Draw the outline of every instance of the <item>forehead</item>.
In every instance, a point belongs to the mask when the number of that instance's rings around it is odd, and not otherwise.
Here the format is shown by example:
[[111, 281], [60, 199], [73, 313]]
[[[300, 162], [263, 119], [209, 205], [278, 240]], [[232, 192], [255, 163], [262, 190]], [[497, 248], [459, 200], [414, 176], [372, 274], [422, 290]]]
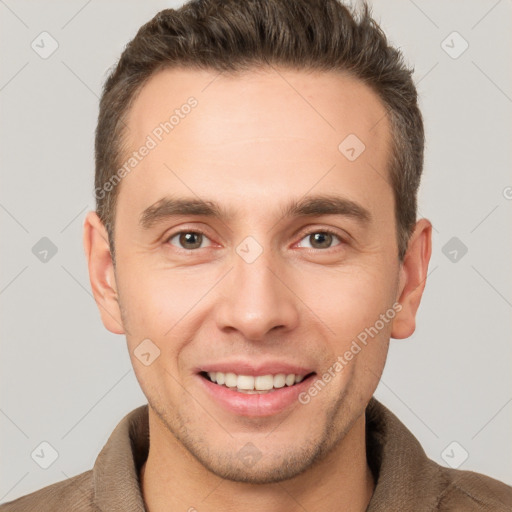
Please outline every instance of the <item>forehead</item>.
[[[214, 71], [184, 68], [165, 69], [150, 77], [139, 93], [128, 115], [130, 134], [129, 141], [135, 143], [149, 133], [187, 103], [188, 98], [194, 97], [198, 104], [193, 116], [186, 124], [193, 128], [205, 127], [208, 122], [214, 124], [217, 129], [207, 133], [190, 130], [196, 138], [201, 136], [203, 143], [225, 142], [223, 127], [238, 131], [229, 133], [230, 139], [241, 138], [245, 135], [267, 137], [286, 135], [279, 130], [285, 125], [290, 137], [304, 137], [310, 140], [322, 141], [326, 144], [335, 143], [350, 129], [363, 141], [375, 144], [377, 138], [384, 144], [388, 130], [386, 109], [376, 94], [360, 80], [344, 72], [304, 71], [275, 68], [264, 68], [231, 74]], [[184, 130], [175, 129], [181, 135], [185, 135]]]
[[[127, 140], [130, 151], [135, 151], [152, 139], [153, 147], [123, 181], [120, 195], [141, 211], [165, 195], [176, 195], [176, 187], [182, 195], [208, 197], [213, 190], [219, 198], [229, 190], [233, 190], [233, 199], [252, 198], [257, 205], [269, 201], [269, 183], [274, 197], [286, 195], [294, 197], [316, 187], [315, 192], [327, 192], [340, 177], [348, 192], [357, 188], [360, 201], [388, 187], [387, 166], [391, 137], [386, 109], [376, 94], [359, 80], [342, 73], [267, 68], [240, 73], [236, 75], [195, 69], [176, 68], [161, 71], [150, 78], [136, 97], [127, 119]], [[325, 173], [335, 166], [335, 172]]]

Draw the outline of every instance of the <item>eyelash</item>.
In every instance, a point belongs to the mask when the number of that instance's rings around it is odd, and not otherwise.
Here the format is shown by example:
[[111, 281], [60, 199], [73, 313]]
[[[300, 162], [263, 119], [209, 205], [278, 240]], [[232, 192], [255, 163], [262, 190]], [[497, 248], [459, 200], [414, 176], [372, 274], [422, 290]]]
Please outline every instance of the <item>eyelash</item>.
[[[316, 233], [329, 234], [334, 236], [340, 240], [340, 244], [326, 249], [304, 248], [308, 251], [317, 251], [326, 252], [330, 251], [343, 244], [345, 240], [339, 233], [332, 229], [326, 228], [320, 229], [314, 229], [301, 234], [301, 237], [299, 241], [304, 239], [306, 237]], [[195, 229], [186, 230], [188, 229], [178, 231], [170, 235], [166, 238], [165, 243], [171, 245], [170, 240], [176, 236], [185, 233], [201, 234], [208, 238], [208, 236], [203, 230], [195, 228]], [[201, 248], [195, 249], [187, 249], [180, 247], [173, 246], [173, 248], [182, 251], [189, 253], [196, 252]]]

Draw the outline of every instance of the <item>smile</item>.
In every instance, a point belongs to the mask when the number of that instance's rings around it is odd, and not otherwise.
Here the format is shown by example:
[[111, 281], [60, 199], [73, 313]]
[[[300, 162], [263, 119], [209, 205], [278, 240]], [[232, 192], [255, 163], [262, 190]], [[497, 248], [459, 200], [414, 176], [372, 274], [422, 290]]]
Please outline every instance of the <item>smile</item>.
[[316, 374], [310, 363], [303, 364], [274, 360], [251, 361], [240, 359], [230, 359], [232, 360], [207, 363], [196, 368], [196, 376], [200, 388], [211, 399], [213, 404], [219, 407], [225, 412], [240, 417], [269, 417], [282, 413], [288, 409], [299, 404], [298, 396], [309, 387]]
[[275, 375], [269, 374], [256, 376], [244, 375], [240, 375], [230, 372], [226, 373], [222, 372], [202, 372], [201, 375], [212, 382], [219, 385], [242, 393], [253, 394], [261, 394], [270, 393], [285, 386], [290, 387], [303, 381], [309, 375], [289, 374], [280, 373]]

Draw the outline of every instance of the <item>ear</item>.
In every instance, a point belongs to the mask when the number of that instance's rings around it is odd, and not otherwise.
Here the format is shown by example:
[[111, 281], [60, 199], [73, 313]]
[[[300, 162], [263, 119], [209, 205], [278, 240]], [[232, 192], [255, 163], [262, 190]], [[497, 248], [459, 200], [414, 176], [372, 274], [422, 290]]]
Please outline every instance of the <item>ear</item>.
[[96, 302], [100, 311], [102, 321], [106, 329], [116, 334], [124, 334], [125, 332], [122, 323], [114, 270], [108, 239], [108, 234], [103, 224], [95, 211], [89, 211], [84, 222], [83, 240], [84, 248], [88, 264], [89, 277], [93, 294]]
[[404, 260], [400, 266], [399, 284], [397, 294], [397, 301], [401, 304], [402, 308], [394, 318], [391, 334], [391, 338], [400, 339], [407, 338], [413, 334], [416, 328], [415, 319], [424, 289], [431, 255], [431, 247], [432, 225], [427, 219], [420, 219], [417, 223], [409, 241], [408, 248]]

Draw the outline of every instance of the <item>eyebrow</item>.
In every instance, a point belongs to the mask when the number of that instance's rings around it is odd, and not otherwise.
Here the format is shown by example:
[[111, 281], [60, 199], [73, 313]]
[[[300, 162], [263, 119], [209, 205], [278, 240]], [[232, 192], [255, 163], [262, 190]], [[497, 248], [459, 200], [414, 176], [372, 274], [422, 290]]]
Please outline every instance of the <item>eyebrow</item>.
[[[178, 216], [200, 216], [214, 218], [224, 221], [228, 221], [234, 217], [235, 211], [227, 209], [213, 201], [189, 198], [164, 197], [144, 210], [140, 216], [140, 224], [143, 229], [149, 229], [161, 221]], [[370, 223], [372, 219], [372, 213], [360, 204], [347, 198], [333, 195], [318, 195], [305, 197], [299, 200], [293, 200], [281, 209], [282, 218], [302, 217], [328, 215], [336, 215], [351, 218], [363, 225]]]

